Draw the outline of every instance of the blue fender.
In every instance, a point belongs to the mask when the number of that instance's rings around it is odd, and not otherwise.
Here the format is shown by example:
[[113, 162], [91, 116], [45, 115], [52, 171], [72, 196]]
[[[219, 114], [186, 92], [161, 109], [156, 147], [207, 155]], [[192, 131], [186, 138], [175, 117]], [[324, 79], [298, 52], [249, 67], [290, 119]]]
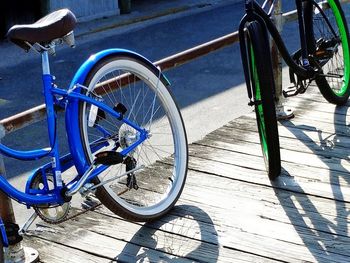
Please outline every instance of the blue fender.
[[[66, 129], [70, 151], [72, 155], [75, 166], [79, 175], [83, 175], [89, 166], [89, 164], [85, 157], [81, 136], [79, 132], [79, 123], [78, 119], [79, 109], [79, 104], [77, 99], [70, 99], [67, 104], [66, 108], [65, 119], [66, 125]], [[94, 66], [100, 61], [105, 58], [109, 56], [116, 56], [128, 57], [138, 61], [143, 64], [149, 67], [156, 75], [160, 75], [162, 81], [169, 85], [168, 81], [165, 77], [154, 64], [144, 57], [137, 53], [124, 49], [108, 49], [95, 54], [90, 56], [88, 60], [83, 63], [76, 73], [70, 85], [69, 91], [74, 89], [75, 92], [80, 92], [80, 88], [77, 84], [83, 85], [85, 81], [87, 76]]]

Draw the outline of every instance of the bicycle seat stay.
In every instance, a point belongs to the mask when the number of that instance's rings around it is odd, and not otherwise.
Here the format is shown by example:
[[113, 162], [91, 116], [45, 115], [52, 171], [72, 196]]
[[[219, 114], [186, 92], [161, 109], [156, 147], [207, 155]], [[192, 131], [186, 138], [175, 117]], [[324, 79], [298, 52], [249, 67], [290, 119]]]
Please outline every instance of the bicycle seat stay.
[[32, 44], [38, 43], [43, 46], [58, 38], [62, 38], [68, 34], [73, 31], [77, 21], [75, 16], [70, 10], [66, 9], [62, 9], [57, 11], [56, 11], [49, 14], [32, 24], [19, 25], [15, 25], [9, 29], [7, 35], [8, 39], [14, 43], [27, 51], [30, 49]]

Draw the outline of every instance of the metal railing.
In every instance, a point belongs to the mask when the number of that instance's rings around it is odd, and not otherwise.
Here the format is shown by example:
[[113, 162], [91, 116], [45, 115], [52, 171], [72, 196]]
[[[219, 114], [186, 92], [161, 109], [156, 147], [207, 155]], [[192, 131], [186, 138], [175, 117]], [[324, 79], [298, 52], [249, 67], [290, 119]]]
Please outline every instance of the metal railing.
[[[155, 62], [155, 64], [163, 70], [170, 69], [179, 66], [199, 57], [203, 56], [217, 50], [232, 44], [238, 42], [238, 33], [237, 31], [221, 37], [197, 46], [184, 51], [165, 58]], [[0, 120], [0, 134], [5, 135], [25, 127], [36, 122], [43, 120], [46, 116], [46, 109], [44, 104], [43, 104], [7, 118]], [[296, 10], [291, 11], [284, 14], [281, 13], [281, 9], [280, 0], [275, 2], [276, 7], [275, 12], [275, 20], [278, 24], [278, 28], [282, 30], [284, 24], [296, 20], [297, 16]], [[276, 54], [277, 50], [273, 48], [273, 57], [280, 57]], [[341, 0], [340, 3], [348, 3], [350, 0]], [[328, 8], [328, 4], [322, 4], [323, 8]], [[282, 63], [275, 63], [275, 68]], [[278, 89], [281, 89], [281, 83], [278, 84]]]

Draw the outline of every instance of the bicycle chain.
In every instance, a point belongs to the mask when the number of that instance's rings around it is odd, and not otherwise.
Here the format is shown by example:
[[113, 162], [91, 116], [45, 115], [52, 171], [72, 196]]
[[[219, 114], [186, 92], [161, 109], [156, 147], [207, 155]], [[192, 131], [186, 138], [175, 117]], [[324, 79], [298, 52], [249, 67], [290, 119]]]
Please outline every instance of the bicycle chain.
[[[36, 214], [40, 219], [49, 224], [59, 224], [65, 222], [78, 216], [94, 209], [101, 205], [101, 203], [100, 202], [93, 205], [73, 215], [69, 216], [71, 208], [71, 203], [69, 202], [70, 203], [65, 203], [61, 206], [65, 205], [69, 206], [61, 209], [66, 209], [65, 211], [65, 215], [64, 215], [60, 218], [49, 218], [44, 215], [40, 210], [45, 209], [55, 209], [55, 207], [47, 207], [33, 206], [33, 208]], [[39, 188], [38, 184], [42, 181], [39, 180], [42, 180], [41, 174], [37, 174], [32, 183], [31, 187]], [[47, 173], [46, 175], [48, 182], [53, 182], [53, 177], [52, 173]], [[97, 198], [96, 201], [98, 201]]]
[[[51, 224], [56, 225], [67, 221], [77, 217], [85, 213], [93, 210], [102, 205], [102, 203], [97, 203], [99, 204], [94, 205], [89, 208], [83, 210], [73, 215], [69, 216], [69, 214], [70, 212], [67, 213], [66, 217], [65, 217], [60, 220], [50, 220], [43, 216], [39, 213], [36, 213], [39, 217], [40, 218], [45, 222], [49, 224]], [[70, 205], [69, 210], [71, 207]], [[34, 209], [36, 212], [35, 208]]]
[[97, 203], [99, 204], [94, 205], [91, 207], [83, 210], [73, 215], [69, 216], [67, 214], [67, 216], [64, 221], [61, 222], [61, 223], [77, 217], [81, 215], [86, 213], [87, 212], [92, 211], [98, 207], [102, 205], [102, 203]]

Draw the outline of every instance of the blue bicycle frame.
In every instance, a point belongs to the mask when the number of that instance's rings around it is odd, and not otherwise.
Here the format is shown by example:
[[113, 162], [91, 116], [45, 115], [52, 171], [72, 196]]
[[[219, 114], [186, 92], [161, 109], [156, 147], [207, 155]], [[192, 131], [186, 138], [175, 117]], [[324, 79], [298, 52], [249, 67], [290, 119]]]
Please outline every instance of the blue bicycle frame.
[[[112, 116], [118, 118], [139, 132], [139, 139], [131, 145], [120, 152], [121, 156], [125, 156], [149, 137], [147, 131], [123, 116], [118, 112], [99, 101], [92, 98], [87, 95], [82, 94], [83, 84], [88, 74], [97, 62], [106, 57], [112, 55], [128, 56], [134, 58], [151, 67], [157, 75], [166, 80], [162, 74], [150, 61], [138, 54], [129, 50], [119, 49], [108, 49], [100, 52], [90, 57], [80, 68], [75, 75], [68, 90], [60, 89], [53, 83], [54, 79], [50, 72], [48, 55], [47, 51], [42, 52], [42, 65], [43, 75], [42, 77], [47, 116], [48, 131], [50, 146], [49, 148], [39, 149], [28, 151], [22, 151], [14, 150], [4, 145], [0, 144], [0, 153], [21, 160], [35, 160], [48, 156], [52, 158], [52, 162], [43, 166], [35, 171], [28, 179], [25, 193], [21, 192], [11, 185], [4, 177], [0, 175], [0, 189], [13, 199], [28, 206], [44, 204], [52, 205], [61, 204], [69, 200], [70, 197], [65, 196], [65, 192], [73, 187], [91, 166], [85, 157], [81, 137], [79, 132], [79, 125], [75, 118], [78, 116], [78, 110], [79, 102], [86, 102], [95, 106], [108, 113]], [[70, 150], [70, 154], [60, 157], [58, 140], [56, 137], [56, 115], [55, 106], [65, 106], [66, 112], [66, 129]], [[73, 166], [77, 168], [78, 174], [73, 180], [66, 185], [63, 184], [61, 173]], [[42, 174], [44, 183], [43, 189], [30, 189], [31, 182], [39, 170]], [[50, 190], [46, 182], [46, 178], [45, 170], [52, 169], [54, 181], [54, 189]], [[105, 170], [108, 166], [100, 165], [89, 176], [87, 182]], [[102, 132], [108, 135], [107, 131]]]

